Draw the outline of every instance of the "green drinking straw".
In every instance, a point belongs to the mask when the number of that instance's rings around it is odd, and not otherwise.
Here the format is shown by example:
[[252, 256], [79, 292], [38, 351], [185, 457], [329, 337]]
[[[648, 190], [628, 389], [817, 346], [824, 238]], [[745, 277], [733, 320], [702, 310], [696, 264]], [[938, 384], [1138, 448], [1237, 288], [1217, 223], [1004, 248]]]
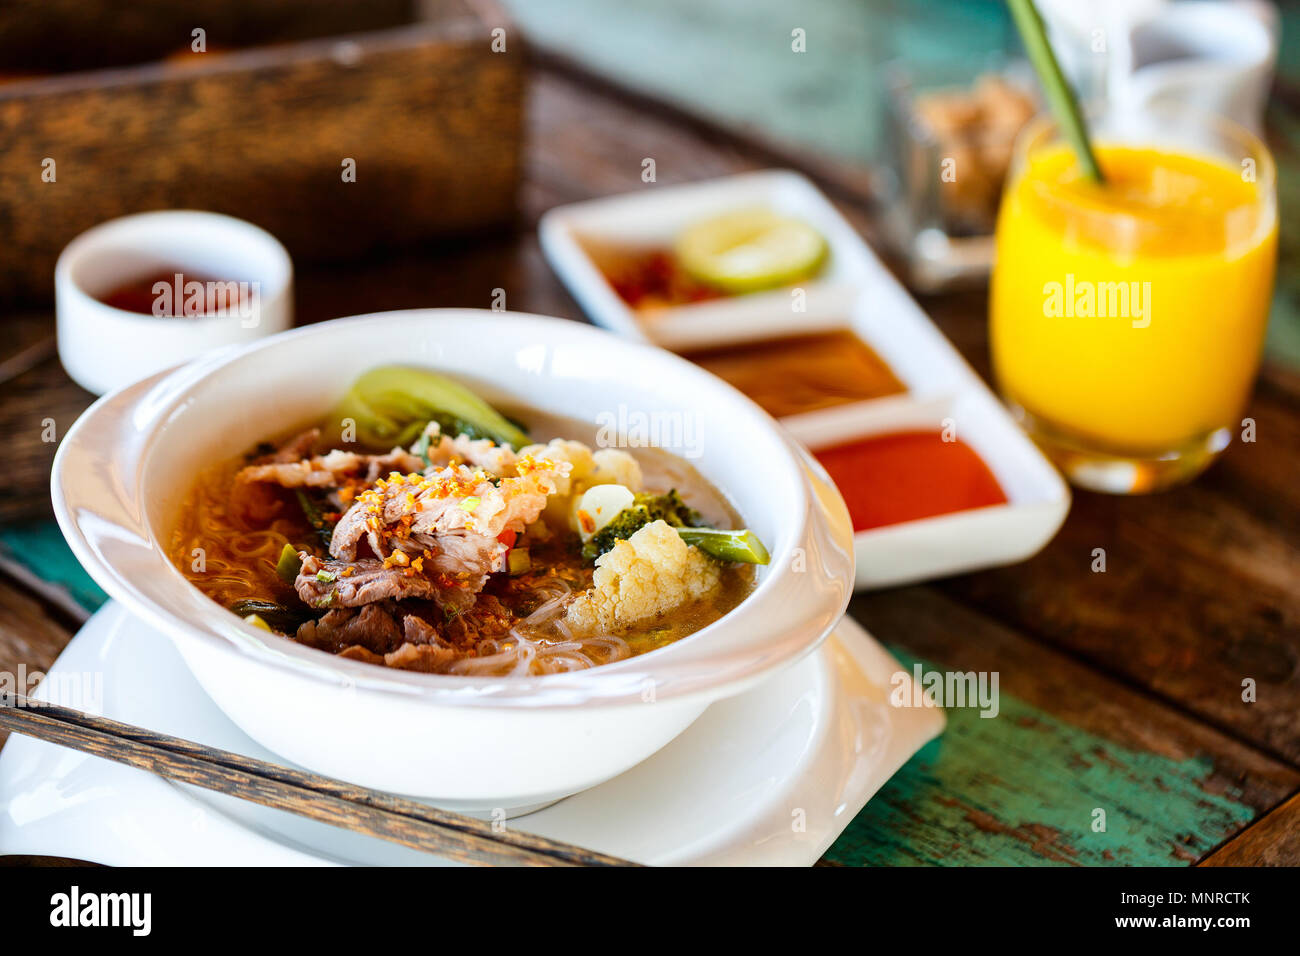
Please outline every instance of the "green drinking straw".
[[1078, 102], [1064, 77], [1047, 38], [1043, 22], [1031, 0], [1008, 0], [1008, 4], [1020, 36], [1045, 92], [1050, 105], [1065, 136], [1071, 145], [1086, 176], [1099, 184], [1104, 183], [1104, 177], [1094, 154]]

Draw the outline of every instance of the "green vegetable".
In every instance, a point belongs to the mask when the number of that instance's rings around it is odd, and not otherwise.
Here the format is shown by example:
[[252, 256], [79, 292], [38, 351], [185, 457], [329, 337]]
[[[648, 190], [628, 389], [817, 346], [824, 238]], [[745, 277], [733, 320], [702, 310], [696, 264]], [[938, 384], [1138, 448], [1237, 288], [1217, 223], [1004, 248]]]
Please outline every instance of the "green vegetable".
[[759, 564], [766, 564], [769, 560], [768, 552], [757, 535], [746, 529], [733, 531], [701, 527], [701, 515], [686, 504], [675, 489], [663, 495], [637, 494], [634, 503], [617, 514], [583, 546], [583, 557], [590, 561], [612, 549], [617, 541], [629, 538], [642, 527], [657, 520], [663, 520], [674, 527], [687, 544], [694, 545], [707, 554], [720, 560]]
[[590, 561], [613, 548], [615, 542], [629, 537], [642, 527], [656, 520], [663, 520], [675, 527], [691, 527], [699, 525], [701, 521], [700, 514], [686, 505], [677, 490], [673, 489], [662, 495], [640, 494], [634, 495], [634, 503], [617, 514], [583, 546], [583, 557]]
[[295, 492], [297, 498], [308, 522], [315, 529], [328, 555], [331, 544], [335, 523], [326, 519], [323, 505], [299, 487]]
[[622, 510], [588, 540], [583, 544], [582, 555], [585, 560], [591, 561], [611, 550], [617, 541], [627, 539], [642, 527], [654, 520], [645, 507], [636, 504]]
[[276, 573], [283, 580], [291, 584], [295, 581], [301, 569], [302, 563], [298, 555], [298, 550], [289, 544], [285, 544], [276, 565]]
[[687, 544], [696, 546], [705, 553], [720, 560], [765, 565], [770, 561], [769, 553], [757, 535], [748, 529], [732, 530], [724, 530], [707, 528], [679, 528], [678, 533]]
[[411, 444], [431, 420], [436, 421], [446, 434], [466, 434], [473, 438], [484, 438], [517, 449], [529, 443], [529, 436], [468, 388], [446, 377], [430, 371], [400, 366], [383, 366], [365, 373], [354, 382], [331, 417], [341, 429], [344, 418], [356, 422], [357, 441], [375, 447], [388, 447]]
[[430, 466], [432, 463], [428, 453], [431, 442], [431, 437], [426, 427], [422, 432], [419, 438], [411, 447], [411, 453], [421, 458], [426, 466]]
[[245, 620], [254, 615], [271, 629], [282, 633], [293, 634], [301, 623], [313, 616], [304, 609], [294, 609], [273, 602], [257, 600], [244, 600], [233, 603], [228, 609]]
[[633, 496], [635, 504], [645, 507], [652, 520], [663, 520], [675, 527], [699, 527], [702, 523], [702, 519], [698, 511], [689, 507], [682, 498], [675, 488], [665, 494], [653, 495], [644, 493]]
[[531, 570], [531, 560], [529, 548], [513, 548], [507, 554], [507, 568], [510, 576], [519, 576]]

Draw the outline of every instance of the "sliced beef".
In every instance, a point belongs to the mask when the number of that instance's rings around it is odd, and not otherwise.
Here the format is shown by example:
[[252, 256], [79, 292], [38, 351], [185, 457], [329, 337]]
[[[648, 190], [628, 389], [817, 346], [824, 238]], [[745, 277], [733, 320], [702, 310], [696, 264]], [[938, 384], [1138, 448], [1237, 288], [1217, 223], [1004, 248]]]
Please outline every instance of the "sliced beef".
[[[449, 619], [440, 630], [440, 640], [461, 648], [473, 648], [481, 641], [490, 639], [499, 641], [507, 637], [514, 621], [514, 615], [493, 594], [480, 594], [472, 608]], [[408, 632], [407, 639], [412, 640]]]
[[[381, 553], [386, 557], [400, 551], [408, 564], [418, 558], [423, 573], [441, 576], [473, 594], [482, 589], [489, 574], [503, 569], [508, 547], [495, 538], [462, 530], [438, 535], [410, 534], [400, 540], [386, 539], [387, 545]], [[347, 534], [340, 536], [339, 529], [348, 518], [346, 514], [336, 527], [331, 543], [331, 551], [342, 558], [357, 554], [358, 542], [354, 541], [349, 545], [343, 545], [343, 552], [334, 551], [341, 539], [347, 541]], [[362, 561], [351, 562], [360, 565]]]
[[443, 672], [463, 653], [442, 640], [437, 628], [421, 617], [410, 614], [403, 616], [391, 606], [372, 604], [359, 609], [345, 608], [330, 611], [319, 620], [306, 622], [298, 630], [297, 638], [301, 643], [337, 654], [344, 658], [409, 670], [428, 672]]
[[472, 439], [465, 435], [450, 436], [442, 433], [436, 422], [431, 422], [425, 431], [429, 440], [424, 455], [435, 469], [459, 463], [466, 463], [477, 468], [481, 468], [495, 476], [502, 477], [516, 473], [518, 457], [511, 447], [498, 445], [488, 439]]
[[436, 625], [420, 614], [404, 612], [401, 605], [388, 601], [366, 605], [360, 608], [342, 607], [329, 611], [318, 620], [308, 621], [299, 627], [296, 638], [301, 643], [351, 659], [403, 669], [435, 673], [445, 672], [454, 661], [474, 652], [481, 642], [487, 640], [499, 642], [508, 638], [513, 619], [511, 612], [493, 595], [485, 594], [461, 613], [450, 615], [444, 623]]
[[427, 644], [416, 644], [407, 642], [401, 645], [397, 650], [384, 655], [383, 661], [388, 667], [435, 673], [444, 672], [451, 663], [458, 659], [459, 655], [453, 648]]
[[329, 611], [319, 619], [305, 622], [298, 628], [296, 639], [306, 645], [333, 652], [349, 646], [360, 646], [379, 655], [400, 645], [403, 641], [403, 632], [389, 609], [379, 604], [371, 604], [359, 609], [342, 608]]
[[437, 628], [425, 619], [413, 614], [407, 614], [403, 620], [403, 634], [405, 641], [414, 644], [443, 644], [442, 638]]
[[459, 611], [473, 603], [477, 589], [470, 589], [464, 580], [435, 572], [420, 573], [409, 567], [385, 567], [384, 562], [376, 559], [364, 559], [353, 561], [323, 560], [306, 552], [300, 552], [301, 570], [295, 582], [295, 590], [304, 602], [315, 608], [344, 608], [361, 606], [381, 601], [413, 598], [431, 600], [444, 610]]
[[539, 517], [555, 487], [555, 465], [546, 461], [523, 473], [494, 482], [483, 471], [453, 465], [417, 479], [381, 480], [359, 497], [337, 523], [330, 544], [331, 554], [340, 559], [354, 559], [363, 540], [378, 558], [400, 557], [403, 564], [419, 565], [421, 572], [455, 582], [472, 594], [482, 590], [490, 574], [503, 569], [508, 546], [498, 538], [507, 531], [519, 533]]
[[275, 460], [246, 467], [239, 472], [239, 479], [250, 482], [270, 482], [287, 488], [310, 487], [338, 487], [350, 482], [365, 485], [372, 484], [381, 477], [397, 472], [403, 474], [418, 472], [424, 465], [423, 460], [399, 448], [395, 448], [387, 454], [376, 455], [334, 450], [324, 455], [285, 461]]
[[359, 496], [337, 524], [330, 552], [339, 557], [355, 556], [358, 543], [365, 537], [374, 553], [383, 556], [398, 548], [418, 553], [444, 534], [471, 535], [494, 539], [509, 529], [521, 533], [526, 525], [536, 520], [546, 505], [548, 496], [555, 493], [559, 465], [543, 460], [522, 474], [495, 480], [485, 472], [462, 465], [446, 467], [424, 476], [381, 481]]
[[271, 455], [267, 463], [281, 464], [298, 461], [306, 458], [319, 439], [321, 433], [319, 428], [311, 428], [291, 438]]
[[377, 654], [359, 645], [351, 645], [338, 652], [339, 657], [353, 660], [357, 660], [371, 664], [385, 665], [386, 655]]
[[367, 485], [372, 484], [382, 477], [395, 473], [404, 475], [419, 473], [425, 466], [423, 460], [400, 448], [395, 448], [386, 454], [378, 455], [360, 455], [365, 472], [361, 479]]

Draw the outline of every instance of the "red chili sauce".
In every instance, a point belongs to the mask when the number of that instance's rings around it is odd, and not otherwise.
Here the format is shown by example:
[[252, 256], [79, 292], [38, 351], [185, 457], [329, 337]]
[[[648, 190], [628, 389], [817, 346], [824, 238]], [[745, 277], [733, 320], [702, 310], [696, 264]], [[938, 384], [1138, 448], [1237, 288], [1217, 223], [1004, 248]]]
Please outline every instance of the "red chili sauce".
[[909, 431], [882, 435], [814, 452], [817, 459], [823, 464], [845, 499], [856, 532], [912, 520], [1003, 503], [1008, 499], [991, 471], [974, 450], [959, 440], [945, 441], [938, 431]]
[[683, 269], [671, 249], [649, 248], [626, 248], [600, 244], [586, 246], [588, 253], [617, 294], [632, 308], [648, 313], [723, 297], [726, 293], [696, 280]]

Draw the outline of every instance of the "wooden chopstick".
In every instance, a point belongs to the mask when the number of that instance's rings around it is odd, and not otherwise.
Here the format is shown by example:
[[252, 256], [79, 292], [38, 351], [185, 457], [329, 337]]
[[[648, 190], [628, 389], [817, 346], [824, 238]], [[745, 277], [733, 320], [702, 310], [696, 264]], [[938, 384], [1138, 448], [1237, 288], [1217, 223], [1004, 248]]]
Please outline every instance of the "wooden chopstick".
[[176, 781], [209, 789], [435, 854], [445, 859], [475, 865], [582, 866], [635, 866], [640, 864], [512, 829], [498, 832], [487, 822], [430, 807], [416, 801], [245, 756], [72, 709], [13, 694], [0, 696], [0, 726], [12, 731], [145, 770]]

